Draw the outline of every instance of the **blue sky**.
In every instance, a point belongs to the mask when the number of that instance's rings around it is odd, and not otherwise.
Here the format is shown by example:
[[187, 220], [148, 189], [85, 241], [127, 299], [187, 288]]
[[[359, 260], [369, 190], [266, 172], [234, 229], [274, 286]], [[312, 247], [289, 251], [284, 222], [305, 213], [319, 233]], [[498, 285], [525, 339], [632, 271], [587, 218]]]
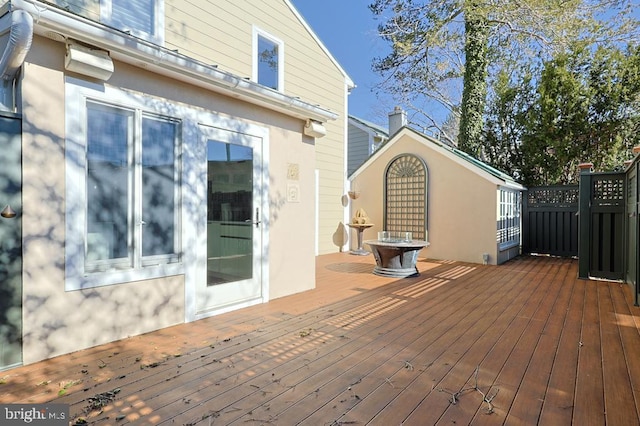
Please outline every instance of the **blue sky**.
[[[380, 81], [379, 75], [371, 70], [371, 64], [374, 57], [382, 57], [389, 51], [389, 47], [377, 35], [377, 28], [378, 22], [367, 7], [373, 0], [290, 0], [319, 38], [346, 72], [357, 85], [349, 97], [349, 114], [384, 126], [388, 125], [388, 114], [393, 110], [394, 104], [389, 98], [378, 98], [372, 91], [373, 86]], [[633, 12], [640, 15], [640, 10], [636, 7]]]
[[371, 70], [372, 58], [383, 56], [388, 49], [385, 44], [377, 35], [377, 22], [367, 6], [372, 2], [369, 0], [290, 0], [316, 34], [357, 86], [349, 97], [349, 114], [386, 126], [389, 112], [393, 110], [393, 104], [389, 100], [378, 99], [371, 89], [379, 80], [378, 75]]

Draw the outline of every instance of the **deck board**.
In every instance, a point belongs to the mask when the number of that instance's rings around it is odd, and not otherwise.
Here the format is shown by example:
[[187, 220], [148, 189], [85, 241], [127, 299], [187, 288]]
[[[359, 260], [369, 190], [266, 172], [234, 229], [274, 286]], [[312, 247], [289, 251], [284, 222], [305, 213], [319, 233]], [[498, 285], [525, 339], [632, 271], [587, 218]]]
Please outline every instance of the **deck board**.
[[[55, 402], [69, 404], [72, 416], [96, 425], [246, 425], [449, 425], [453, 424], [494, 425], [640, 425], [640, 312], [628, 287], [620, 283], [578, 280], [576, 260], [539, 257], [518, 257], [498, 267], [445, 261], [420, 260], [420, 277], [401, 279], [374, 276], [372, 257], [340, 253], [317, 257], [316, 289], [192, 323], [172, 327], [0, 373], [0, 403]], [[90, 410], [90, 398], [115, 390], [119, 392], [100, 410]], [[492, 414], [475, 385], [491, 397]], [[451, 396], [462, 389], [454, 405]]]
[[510, 424], [537, 424], [548, 387], [549, 380], [562, 332], [572, 294], [572, 281], [567, 274], [568, 270], [564, 270], [563, 274], [559, 274], [555, 279], [561, 281], [557, 283], [558, 291], [555, 295], [555, 299], [551, 299], [551, 304], [544, 310], [539, 310], [546, 315], [544, 327], [533, 353], [531, 359], [505, 421]]
[[[491, 407], [493, 411], [489, 413], [489, 404], [483, 401], [482, 395], [476, 391], [469, 392], [469, 396], [476, 401], [476, 409], [473, 417], [466, 419], [465, 423], [473, 422], [479, 424], [502, 424], [505, 420], [511, 404], [518, 390], [525, 371], [529, 363], [530, 355], [534, 348], [543, 326], [543, 322], [536, 317], [548, 301], [554, 297], [553, 281], [560, 270], [555, 264], [550, 268], [537, 268], [531, 285], [536, 287], [528, 297], [521, 303], [515, 303], [519, 310], [509, 323], [505, 321], [502, 335], [497, 338], [497, 343], [478, 366], [478, 388], [486, 395], [491, 398]], [[470, 376], [467, 386], [475, 385], [475, 377]]]
[[617, 317], [615, 313], [611, 296], [612, 287], [606, 283], [602, 283], [598, 288], [598, 293], [602, 348], [602, 356], [605, 410], [607, 420], [610, 424], [621, 425], [637, 425], [637, 420], [627, 414], [636, 410], [633, 391], [625, 358], [619, 355], [624, 353], [620, 332], [617, 322]]
[[[525, 379], [527, 371], [530, 367], [532, 357], [544, 329], [550, 308], [556, 300], [559, 287], [557, 283], [560, 273], [559, 264], [555, 266], [533, 280], [534, 286], [537, 281], [539, 287], [532, 297], [528, 300], [518, 316], [518, 320], [522, 323], [522, 331], [507, 357], [488, 394], [496, 394], [491, 403], [494, 407], [494, 411], [490, 416], [483, 411], [476, 412], [475, 423], [480, 424], [501, 424], [505, 422], [511, 424], [532, 424], [537, 419], [524, 418], [511, 414], [511, 407]], [[534, 400], [528, 402], [532, 408], [539, 403]], [[524, 391], [532, 391], [531, 386]]]
[[605, 415], [602, 360], [602, 340], [601, 342], [598, 291], [599, 283], [595, 282], [585, 287], [585, 305], [583, 313], [583, 319], [582, 330], [579, 342], [578, 372], [575, 391], [573, 421], [581, 425], [598, 425], [605, 424], [606, 419]]
[[561, 328], [560, 338], [554, 355], [551, 373], [548, 379], [547, 387], [538, 424], [542, 425], [549, 424], [567, 425], [571, 424], [574, 405], [574, 394], [576, 382], [580, 336], [583, 315], [585, 291], [585, 281], [576, 280], [569, 273], [563, 286], [571, 286], [571, 296], [564, 321], [554, 326]]
[[[506, 273], [503, 280], [492, 283], [487, 282], [483, 292], [497, 290], [493, 298], [495, 303], [486, 313], [478, 309], [473, 310], [480, 315], [478, 319], [473, 321], [470, 328], [456, 340], [455, 344], [443, 345], [439, 348], [440, 354], [420, 380], [413, 384], [417, 396], [423, 398], [415, 404], [407, 404], [400, 398], [393, 409], [385, 410], [375, 421], [381, 423], [398, 424], [403, 421], [409, 422], [409, 424], [423, 420], [427, 424], [435, 424], [446, 410], [458, 411], [462, 399], [472, 403], [463, 405], [474, 413], [480, 404], [476, 404], [475, 397], [466, 393], [459, 397], [456, 406], [451, 407], [452, 394], [466, 387], [467, 382], [483, 359], [494, 349], [496, 341], [503, 335], [505, 329], [515, 330], [508, 327], [520, 310], [521, 304], [533, 294], [532, 288], [524, 289], [520, 292], [512, 290], [518, 286], [517, 278]], [[424, 391], [427, 386], [431, 390], [427, 396]], [[529, 274], [537, 274], [532, 268]], [[441, 407], [441, 409], [431, 409], [435, 406]], [[401, 410], [397, 407], [401, 405], [405, 405]], [[483, 336], [490, 336], [486, 340]]]
[[[636, 309], [631, 308], [625, 296], [626, 286], [617, 283], [612, 285], [611, 292], [616, 320], [620, 333], [622, 344], [622, 353], [626, 361], [628, 372], [628, 378], [630, 379], [635, 403], [636, 416], [629, 416], [632, 418], [636, 417], [640, 418], [640, 356], [636, 355], [640, 353], [640, 339], [638, 339], [638, 331], [636, 319], [640, 318], [631, 311]], [[621, 286], [623, 291], [620, 291]]]

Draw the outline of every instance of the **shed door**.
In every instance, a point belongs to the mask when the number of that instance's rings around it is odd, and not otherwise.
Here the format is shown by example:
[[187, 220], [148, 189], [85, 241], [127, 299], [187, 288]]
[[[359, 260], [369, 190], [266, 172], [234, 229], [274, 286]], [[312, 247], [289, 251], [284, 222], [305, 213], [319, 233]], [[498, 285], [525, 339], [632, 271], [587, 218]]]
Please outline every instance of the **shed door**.
[[[21, 364], [22, 360], [22, 279], [21, 212], [22, 208], [21, 197], [22, 175], [21, 164], [21, 119], [7, 117], [0, 117], [0, 209], [2, 213], [0, 217], [0, 370]], [[11, 217], [10, 211], [15, 211], [15, 216]]]

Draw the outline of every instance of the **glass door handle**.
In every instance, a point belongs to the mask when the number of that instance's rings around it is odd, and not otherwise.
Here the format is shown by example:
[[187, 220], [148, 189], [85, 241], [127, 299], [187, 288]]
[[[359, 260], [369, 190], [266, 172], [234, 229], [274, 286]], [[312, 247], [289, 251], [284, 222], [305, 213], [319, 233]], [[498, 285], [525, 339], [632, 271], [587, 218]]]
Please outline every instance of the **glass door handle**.
[[[256, 208], [255, 219], [256, 220], [252, 223], [256, 226], [257, 229], [261, 223], [260, 218], [259, 212], [259, 208]], [[244, 222], [251, 222], [251, 219], [248, 219]]]
[[259, 208], [256, 208], [256, 212], [255, 221], [252, 221], [252, 219], [247, 219], [243, 222], [248, 223], [253, 223], [256, 227], [257, 228], [261, 224], [259, 212]]

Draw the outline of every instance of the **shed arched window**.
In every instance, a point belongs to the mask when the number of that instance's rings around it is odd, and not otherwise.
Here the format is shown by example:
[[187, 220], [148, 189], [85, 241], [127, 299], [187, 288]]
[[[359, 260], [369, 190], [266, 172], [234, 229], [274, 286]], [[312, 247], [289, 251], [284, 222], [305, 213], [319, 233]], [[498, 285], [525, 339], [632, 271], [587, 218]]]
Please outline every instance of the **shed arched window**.
[[427, 185], [428, 177], [426, 165], [423, 160], [413, 154], [402, 154], [391, 161], [387, 167], [384, 179], [384, 230], [394, 233], [401, 232], [411, 232], [413, 239], [427, 240], [428, 235], [427, 214]]

